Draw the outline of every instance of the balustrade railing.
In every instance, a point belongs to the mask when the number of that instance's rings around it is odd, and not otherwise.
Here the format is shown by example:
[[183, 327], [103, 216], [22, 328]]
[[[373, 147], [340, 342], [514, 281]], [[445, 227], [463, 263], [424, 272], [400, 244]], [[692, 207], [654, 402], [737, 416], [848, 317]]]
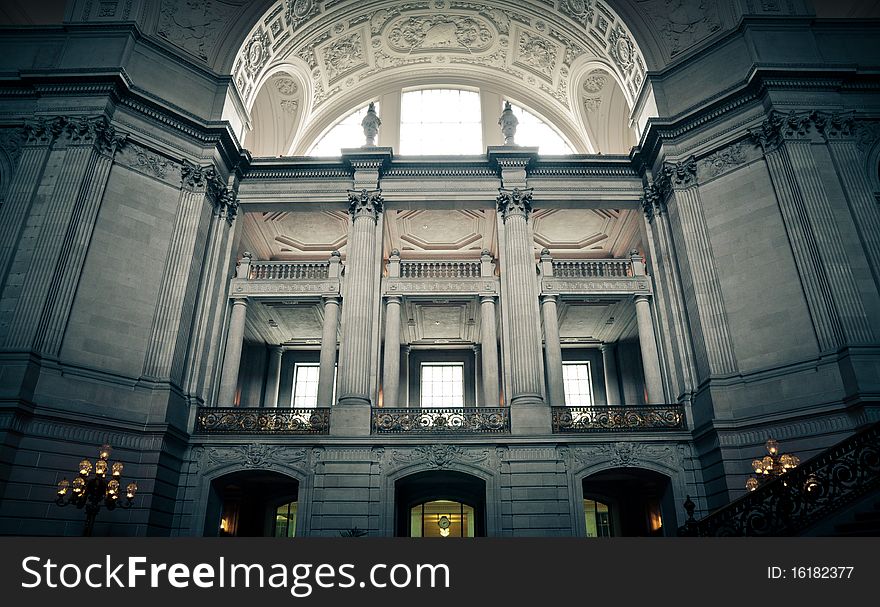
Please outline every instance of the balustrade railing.
[[250, 263], [249, 280], [320, 280], [327, 279], [329, 274], [329, 262], [267, 262], [259, 261]]
[[632, 276], [631, 260], [563, 260], [553, 259], [552, 264], [553, 276], [563, 278], [623, 278]]
[[683, 430], [687, 427], [684, 407], [680, 405], [645, 405], [631, 406], [597, 405], [598, 406], [578, 407], [570, 406], [552, 407], [552, 432], [557, 433], [577, 433], [619, 431], [648, 431]]
[[328, 434], [330, 426], [330, 408], [284, 408], [203, 407], [198, 409], [195, 433], [208, 434]]
[[685, 503], [689, 520], [679, 530], [679, 535], [692, 536], [792, 536], [807, 529], [829, 515], [839, 511], [880, 487], [880, 423], [876, 423], [763, 485], [698, 521], [693, 518], [694, 503], [689, 500]]
[[374, 408], [372, 412], [372, 431], [377, 434], [445, 434], [464, 433], [493, 434], [510, 432], [510, 422], [509, 409], [505, 407], [464, 407], [432, 408]]
[[436, 279], [480, 278], [480, 261], [400, 261], [400, 278], [421, 279], [427, 278]]

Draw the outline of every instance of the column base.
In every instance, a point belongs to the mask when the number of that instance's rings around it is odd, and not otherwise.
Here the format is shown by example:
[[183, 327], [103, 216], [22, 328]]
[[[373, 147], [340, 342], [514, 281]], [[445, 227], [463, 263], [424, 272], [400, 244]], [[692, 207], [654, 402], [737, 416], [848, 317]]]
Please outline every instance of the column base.
[[371, 405], [369, 400], [355, 397], [339, 398], [338, 403], [331, 408], [330, 431], [331, 436], [368, 436], [371, 432]]
[[551, 410], [548, 405], [540, 401], [536, 402], [522, 402], [510, 405], [511, 427], [511, 433], [514, 435], [524, 435], [551, 434], [552, 430]]

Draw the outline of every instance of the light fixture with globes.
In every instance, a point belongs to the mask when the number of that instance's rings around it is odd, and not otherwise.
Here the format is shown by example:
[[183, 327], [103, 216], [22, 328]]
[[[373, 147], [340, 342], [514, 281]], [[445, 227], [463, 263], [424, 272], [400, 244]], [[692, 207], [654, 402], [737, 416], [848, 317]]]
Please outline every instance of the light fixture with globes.
[[768, 454], [762, 458], [753, 460], [752, 465], [756, 475], [748, 478], [746, 482], [746, 488], [750, 491], [754, 491], [765, 482], [781, 476], [787, 472], [800, 464], [800, 457], [790, 454], [780, 454], [778, 441], [770, 437], [765, 444]]

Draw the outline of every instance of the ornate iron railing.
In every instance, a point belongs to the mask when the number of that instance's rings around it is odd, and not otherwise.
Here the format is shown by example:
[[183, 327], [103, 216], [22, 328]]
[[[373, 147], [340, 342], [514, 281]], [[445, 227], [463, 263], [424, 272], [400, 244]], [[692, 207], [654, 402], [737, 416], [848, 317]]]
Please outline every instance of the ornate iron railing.
[[250, 262], [249, 280], [322, 280], [328, 278], [329, 262]]
[[569, 433], [615, 431], [636, 431], [681, 430], [686, 429], [686, 419], [684, 407], [680, 405], [641, 405], [629, 406], [552, 407], [552, 432], [557, 433]]
[[509, 409], [505, 407], [466, 407], [432, 408], [374, 408], [372, 412], [372, 427], [375, 434], [403, 434], [426, 433], [439, 434], [468, 433], [489, 434], [510, 432], [510, 422]]
[[632, 275], [630, 260], [557, 260], [553, 259], [552, 264], [554, 277], [567, 278], [598, 278], [617, 277], [624, 278]]
[[226, 408], [202, 407], [197, 411], [196, 432], [204, 434], [328, 434], [330, 426], [330, 408], [253, 408], [231, 407]]
[[480, 278], [480, 261], [400, 261], [400, 278], [417, 279], [429, 278], [433, 279], [454, 278]]
[[804, 531], [825, 517], [842, 509], [880, 487], [880, 423], [876, 423], [866, 429], [848, 438], [804, 463], [698, 521], [693, 519], [694, 504], [689, 500], [684, 504], [689, 513], [688, 522], [678, 530], [680, 535], [691, 536], [789, 536]]

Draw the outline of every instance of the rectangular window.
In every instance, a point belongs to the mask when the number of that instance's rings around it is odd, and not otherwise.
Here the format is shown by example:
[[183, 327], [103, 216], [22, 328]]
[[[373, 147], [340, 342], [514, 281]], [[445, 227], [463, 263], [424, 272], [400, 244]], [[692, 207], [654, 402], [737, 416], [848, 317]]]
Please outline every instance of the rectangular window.
[[319, 378], [319, 365], [316, 363], [295, 363], [294, 380], [293, 407], [316, 407]]
[[422, 363], [421, 368], [421, 407], [464, 407], [464, 363]]
[[447, 89], [423, 89], [403, 92], [401, 98], [401, 115], [399, 137], [400, 155], [457, 155], [485, 153], [482, 141], [480, 94], [474, 91]]
[[565, 397], [565, 404], [568, 406], [589, 406], [593, 404], [592, 388], [589, 362], [567, 362], [563, 364], [563, 377]]

